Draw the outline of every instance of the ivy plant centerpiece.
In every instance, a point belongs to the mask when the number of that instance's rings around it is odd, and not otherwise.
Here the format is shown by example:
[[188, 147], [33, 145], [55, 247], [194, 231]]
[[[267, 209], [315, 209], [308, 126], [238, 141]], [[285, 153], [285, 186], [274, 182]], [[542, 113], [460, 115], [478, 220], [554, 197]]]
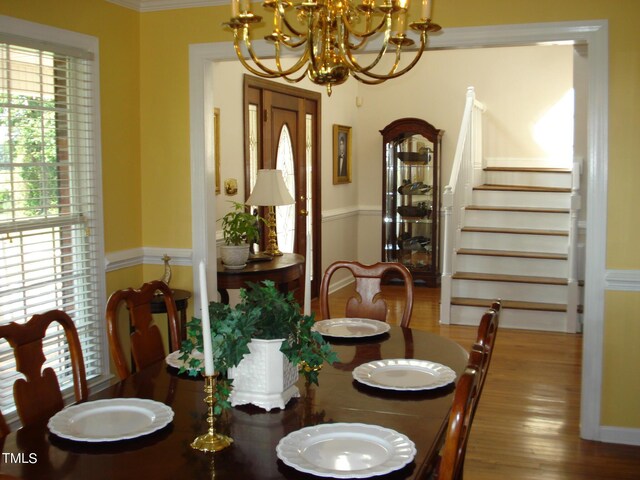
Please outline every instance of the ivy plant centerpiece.
[[[250, 355], [255, 354], [256, 342], [264, 341], [274, 343], [288, 363], [293, 366], [294, 371], [302, 373], [310, 384], [318, 384], [318, 376], [323, 362], [334, 363], [337, 359], [337, 355], [319, 333], [313, 330], [314, 317], [301, 314], [300, 309], [291, 292], [284, 294], [277, 289], [272, 281], [264, 281], [258, 284], [250, 283], [248, 289], [241, 290], [239, 303], [235, 307], [212, 301], [209, 306], [211, 325], [212, 348], [215, 368], [220, 374], [217, 384], [215, 413], [230, 406], [234, 396], [239, 403], [254, 403], [267, 409], [271, 401], [267, 399], [265, 406], [257, 402], [241, 400], [244, 376], [236, 371], [242, 368], [241, 362], [249, 365], [248, 376], [263, 377], [262, 366], [251, 362]], [[200, 320], [195, 318], [187, 324], [187, 338], [181, 346], [181, 358], [186, 365], [179, 371], [195, 376], [199, 374], [204, 362], [192, 355], [193, 350], [202, 352], [202, 340]], [[259, 380], [249, 379], [253, 390]], [[277, 405], [283, 408], [288, 398]], [[294, 387], [284, 385], [285, 391]], [[284, 372], [280, 366], [280, 375]]]
[[234, 269], [235, 268], [240, 269], [245, 267], [249, 254], [250, 245], [258, 240], [259, 236], [259, 225], [260, 221], [264, 221], [261, 217], [254, 215], [247, 211], [244, 204], [237, 202], [230, 202], [234, 205], [231, 210], [221, 218], [221, 223], [223, 234], [224, 245], [220, 248], [222, 261], [226, 268]]

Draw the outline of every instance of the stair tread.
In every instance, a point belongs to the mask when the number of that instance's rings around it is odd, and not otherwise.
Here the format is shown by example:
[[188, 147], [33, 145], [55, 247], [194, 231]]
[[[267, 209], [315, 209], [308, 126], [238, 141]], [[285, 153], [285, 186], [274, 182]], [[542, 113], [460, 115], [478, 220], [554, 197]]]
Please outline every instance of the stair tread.
[[516, 191], [537, 192], [560, 193], [570, 193], [572, 188], [558, 187], [534, 186], [520, 185], [492, 184], [485, 184], [473, 187], [474, 190], [493, 191]]
[[466, 280], [489, 281], [495, 281], [517, 283], [545, 284], [552, 285], [568, 285], [568, 281], [566, 278], [552, 277], [529, 276], [523, 275], [513, 275], [495, 274], [471, 272], [457, 272], [452, 275], [452, 279]]
[[560, 230], [538, 229], [507, 228], [497, 227], [464, 226], [460, 231], [467, 232], [492, 233], [519, 234], [537, 235], [558, 236], [568, 236], [568, 231]]
[[485, 167], [483, 171], [493, 171], [516, 172], [555, 173], [571, 173], [572, 170], [569, 168], [555, 168], [533, 167], [504, 167], [494, 166], [492, 167]]
[[457, 254], [468, 255], [493, 256], [504, 257], [527, 258], [538, 259], [567, 260], [568, 255], [566, 254], [543, 252], [512, 251], [504, 250], [478, 249], [462, 248], [457, 250]]
[[[567, 311], [567, 304], [559, 304], [539, 302], [532, 302], [508, 300], [501, 300], [502, 309], [509, 309], [532, 310], [540, 311], [563, 312]], [[489, 308], [494, 300], [488, 299], [461, 297], [451, 297], [451, 305], [464, 306], [469, 306], [485, 308]]]
[[566, 208], [554, 208], [532, 207], [491, 206], [480, 205], [469, 205], [465, 208], [468, 210], [495, 211], [521, 212], [544, 213], [570, 213], [570, 210]]

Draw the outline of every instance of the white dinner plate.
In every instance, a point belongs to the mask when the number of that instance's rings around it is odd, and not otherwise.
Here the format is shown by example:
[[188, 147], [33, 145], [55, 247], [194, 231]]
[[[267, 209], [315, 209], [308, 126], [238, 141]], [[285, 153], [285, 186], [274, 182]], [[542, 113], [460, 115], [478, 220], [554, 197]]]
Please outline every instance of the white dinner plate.
[[[179, 369], [185, 366], [185, 361], [179, 358], [183, 353], [179, 350], [170, 353], [170, 354], [165, 357], [166, 364], [174, 368]], [[191, 355], [194, 358], [198, 359], [202, 361], [204, 357], [203, 358], [203, 353], [198, 351], [194, 350]], [[204, 367], [204, 362], [201, 363], [202, 367]], [[191, 368], [187, 370], [192, 370]]]
[[369, 386], [390, 390], [413, 391], [433, 389], [447, 385], [456, 380], [456, 374], [451, 368], [431, 361], [412, 359], [385, 359], [363, 364], [355, 368], [352, 373], [354, 379]]
[[124, 440], [134, 438], [154, 432], [166, 426], [173, 420], [174, 412], [170, 407], [164, 404], [153, 400], [134, 398], [117, 398], [92, 401], [70, 406], [55, 414], [48, 422], [48, 427], [51, 432], [60, 437], [76, 441], [93, 442], [106, 442]]
[[379, 426], [356, 423], [334, 423], [306, 427], [293, 432], [281, 439], [276, 448], [277, 456], [286, 464], [299, 471], [323, 477], [344, 478], [366, 478], [379, 475], [383, 475], [402, 468], [414, 459], [416, 452], [414, 443], [406, 436], [393, 430]]
[[318, 321], [314, 324], [313, 329], [324, 336], [343, 338], [363, 338], [382, 334], [390, 331], [390, 326], [388, 323], [376, 320], [363, 318], [337, 318]]

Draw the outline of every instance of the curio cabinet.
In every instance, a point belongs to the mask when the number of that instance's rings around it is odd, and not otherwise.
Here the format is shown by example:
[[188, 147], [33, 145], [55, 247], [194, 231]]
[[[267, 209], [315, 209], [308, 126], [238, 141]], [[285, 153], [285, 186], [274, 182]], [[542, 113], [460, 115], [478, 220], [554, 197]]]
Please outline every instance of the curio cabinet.
[[382, 261], [403, 263], [410, 270], [416, 284], [424, 283], [428, 286], [435, 286], [439, 284], [439, 237], [440, 161], [441, 140], [443, 132], [424, 120], [413, 118], [403, 118], [390, 123], [381, 132], [383, 139]]

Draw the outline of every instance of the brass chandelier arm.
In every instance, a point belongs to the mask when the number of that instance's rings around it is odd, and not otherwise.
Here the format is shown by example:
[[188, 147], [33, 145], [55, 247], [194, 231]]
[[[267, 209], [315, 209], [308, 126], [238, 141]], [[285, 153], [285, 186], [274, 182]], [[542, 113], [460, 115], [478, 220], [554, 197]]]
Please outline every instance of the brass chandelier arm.
[[[365, 69], [359, 68], [359, 70], [353, 71], [352, 75], [360, 81], [365, 81], [356, 74], [360, 73], [376, 80], [386, 80], [396, 78], [406, 73], [414, 67], [420, 59], [425, 48], [426, 44], [426, 32], [422, 32], [420, 38], [420, 45], [414, 58], [408, 65], [399, 71], [396, 71], [401, 53], [399, 45], [396, 51], [396, 60], [392, 68], [388, 74], [377, 74], [369, 71], [369, 69]], [[355, 66], [359, 66], [356, 62]]]
[[297, 82], [301, 80], [305, 75], [308, 69], [308, 65], [304, 69], [301, 76], [296, 78], [290, 78], [291, 73], [294, 73], [298, 71], [307, 64], [308, 56], [308, 49], [305, 49], [305, 53], [303, 55], [294, 66], [292, 72], [291, 70], [286, 73], [282, 70], [280, 51], [280, 44], [275, 44], [276, 51], [275, 62], [281, 77], [290, 82]]
[[345, 26], [348, 32], [352, 35], [358, 38], [367, 40], [366, 39], [377, 33], [389, 22], [390, 26], [391, 16], [389, 13], [384, 14], [380, 22], [376, 27], [369, 30], [365, 28], [365, 32], [358, 32], [350, 21], [349, 21], [347, 13], [342, 13], [342, 22]]
[[[352, 73], [359, 72], [365, 73], [374, 68], [380, 61], [385, 54], [389, 45], [390, 33], [390, 29], [388, 27], [385, 32], [382, 46], [376, 57], [368, 66], [364, 67], [359, 64], [353, 54], [348, 42], [348, 31], [343, 31], [341, 36], [342, 40], [339, 44], [339, 50], [343, 57], [348, 61], [349, 67]], [[391, 26], [391, 19], [390, 16], [387, 20], [389, 27]]]
[[285, 26], [294, 36], [299, 37], [302, 39], [302, 44], [305, 40], [306, 42], [306, 37], [307, 37], [305, 33], [297, 30], [298, 29], [294, 28], [287, 18], [285, 14], [284, 13], [281, 17]]
[[[234, 43], [234, 47], [238, 58], [244, 67], [248, 69], [252, 73], [262, 78], [273, 78], [289, 76], [297, 72], [304, 67], [308, 59], [308, 47], [305, 52], [293, 66], [285, 70], [282, 69], [279, 61], [279, 52], [277, 55], [278, 70], [269, 68], [262, 63], [254, 51], [251, 40], [248, 37], [248, 32], [244, 32], [242, 40], [246, 46], [248, 52], [251, 59], [256, 64], [257, 69], [249, 64], [243, 54], [240, 44], [241, 40], [237, 34]], [[275, 48], [279, 50], [277, 43]]]

